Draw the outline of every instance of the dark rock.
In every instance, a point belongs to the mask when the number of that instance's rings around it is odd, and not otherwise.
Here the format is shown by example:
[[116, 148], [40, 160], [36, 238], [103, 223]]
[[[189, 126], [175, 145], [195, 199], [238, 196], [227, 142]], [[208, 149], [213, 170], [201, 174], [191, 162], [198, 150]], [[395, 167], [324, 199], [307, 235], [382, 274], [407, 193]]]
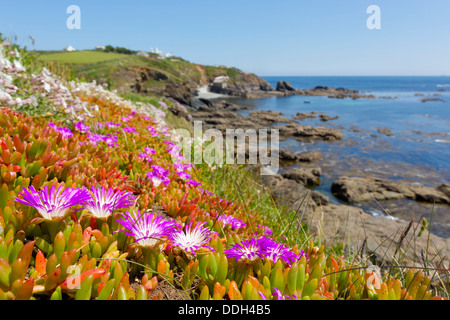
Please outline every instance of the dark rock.
[[325, 114], [320, 114], [319, 117], [320, 121], [325, 122], [332, 120], [335, 120], [339, 118], [339, 116], [331, 117]]
[[291, 117], [298, 120], [302, 120], [311, 118], [315, 118], [316, 116], [316, 112], [312, 112], [308, 113], [297, 112], [297, 114]]
[[443, 193], [448, 197], [450, 198], [450, 184], [446, 183], [445, 183], [441, 184], [441, 185], [437, 187], [437, 191], [438, 190]]
[[[285, 178], [278, 174], [273, 175], [262, 176], [262, 183], [269, 189], [271, 194], [280, 206], [287, 206], [288, 209], [297, 211], [301, 210], [301, 207], [314, 209], [322, 203], [329, 203], [329, 199], [325, 195], [319, 194], [319, 192], [310, 190], [301, 184], [293, 180]], [[312, 199], [308, 201], [309, 197]]]
[[280, 136], [289, 136], [301, 140], [315, 140], [319, 139], [327, 141], [333, 141], [342, 139], [343, 135], [341, 131], [324, 127], [314, 127], [305, 125], [301, 125], [296, 123], [289, 123], [285, 125], [279, 125], [272, 128], [279, 129]]
[[284, 81], [278, 81], [277, 83], [276, 90], [279, 91], [293, 91], [297, 90], [288, 82]]
[[298, 156], [298, 160], [301, 161], [306, 162], [310, 162], [318, 160], [322, 158], [323, 157], [321, 153], [317, 151], [315, 151], [308, 153], [304, 153]]
[[396, 200], [405, 198], [418, 201], [442, 203], [450, 204], [450, 199], [440, 188], [435, 188], [412, 185], [399, 184], [389, 181], [378, 179], [359, 177], [347, 177], [345, 176], [340, 178], [332, 183], [331, 191], [338, 198], [350, 203], [364, 202], [374, 200]]
[[249, 117], [256, 120], [260, 123], [264, 125], [269, 126], [275, 123], [276, 123], [280, 122], [285, 123], [293, 121], [285, 117], [282, 117], [283, 113], [262, 110], [258, 110], [249, 114]]
[[382, 133], [388, 136], [391, 136], [392, 135], [392, 131], [390, 129], [384, 128], [379, 128], [376, 130], [380, 133]]
[[322, 174], [322, 172], [320, 168], [295, 168], [287, 171], [282, 174], [284, 178], [293, 180], [306, 186], [312, 186], [320, 184], [320, 177]]
[[445, 101], [439, 98], [425, 98], [421, 99], [421, 102], [438, 101], [443, 102], [445, 102]]
[[286, 149], [280, 148], [278, 149], [279, 153], [279, 160], [282, 161], [297, 161], [298, 159], [297, 155], [296, 155], [291, 151]]

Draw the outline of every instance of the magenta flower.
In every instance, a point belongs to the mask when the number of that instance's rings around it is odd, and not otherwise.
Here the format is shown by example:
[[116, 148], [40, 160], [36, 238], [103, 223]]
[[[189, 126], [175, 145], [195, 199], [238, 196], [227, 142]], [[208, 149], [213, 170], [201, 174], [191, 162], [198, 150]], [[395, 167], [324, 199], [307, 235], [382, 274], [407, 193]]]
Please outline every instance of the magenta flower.
[[122, 126], [121, 124], [110, 122], [106, 122], [106, 126], [109, 128], [117, 128]]
[[191, 253], [195, 256], [195, 251], [196, 251], [203, 247], [213, 251], [214, 249], [208, 245], [209, 241], [211, 237], [211, 229], [206, 226], [205, 228], [206, 221], [197, 223], [194, 228], [193, 226], [192, 228], [193, 222], [192, 220], [185, 228], [185, 230], [178, 230], [174, 233], [170, 235], [169, 239], [171, 240], [173, 246], [181, 248], [183, 250]]
[[158, 132], [151, 126], [147, 126], [147, 130], [148, 129], [151, 136], [155, 137], [159, 136]]
[[159, 166], [155, 165], [151, 165], [153, 172], [147, 172], [147, 177], [149, 177], [154, 185], [157, 187], [162, 183], [166, 185], [170, 184], [170, 180], [167, 176], [169, 175], [169, 171]]
[[54, 130], [60, 133], [61, 133], [63, 138], [69, 138], [73, 136], [73, 134], [71, 130], [67, 128], [63, 127], [58, 127], [53, 123], [49, 123], [48, 126], [52, 127]]
[[122, 208], [131, 208], [134, 204], [135, 198], [132, 193], [119, 190], [110, 189], [106, 190], [104, 186], [100, 188], [91, 187], [92, 196], [86, 204], [86, 208], [94, 217], [99, 218], [107, 218], [112, 214], [114, 210]]
[[47, 185], [42, 189], [38, 193], [33, 186], [29, 186], [29, 190], [23, 188], [23, 193], [18, 193], [24, 198], [13, 197], [17, 202], [26, 205], [34, 207], [43, 218], [47, 220], [51, 220], [54, 218], [63, 218], [71, 207], [79, 205], [85, 205], [90, 197], [89, 193], [85, 189], [67, 188], [62, 191], [63, 186], [61, 184], [56, 191], [54, 185], [49, 189]]
[[139, 153], [138, 156], [140, 158], [144, 161], [150, 162], [149, 163], [153, 161], [153, 158], [148, 155], [147, 153], [143, 152], [141, 153]]
[[173, 166], [177, 169], [175, 170], [182, 172], [180, 171], [191, 170], [193, 166], [194, 165], [190, 164], [174, 163]]
[[180, 179], [185, 180], [189, 179], [191, 176], [191, 174], [183, 172], [175, 172], [179, 175]]
[[97, 145], [97, 143], [102, 141], [106, 143], [109, 147], [118, 146], [118, 138], [116, 135], [110, 134], [106, 135], [98, 134], [93, 134], [89, 132], [87, 135], [87, 137], [90, 141], [91, 144], [96, 145]]
[[288, 246], [276, 243], [270, 237], [262, 237], [255, 239], [253, 238], [249, 240], [243, 241], [237, 244], [232, 245], [223, 252], [230, 257], [235, 257], [237, 261], [241, 260], [246, 262], [248, 261], [253, 262], [256, 258], [265, 259], [265, 258], [275, 263], [280, 259], [287, 263], [289, 266], [303, 255], [303, 251], [297, 256]]
[[104, 124], [100, 122], [96, 122], [96, 125], [95, 123], [94, 127], [96, 130], [102, 129], [105, 125]]
[[195, 180], [191, 179], [187, 180], [186, 183], [192, 187], [196, 187], [200, 185], [201, 185], [201, 183]]
[[126, 127], [122, 129], [125, 130], [123, 131], [130, 133], [137, 134], [137, 130], [133, 127]]
[[274, 287], [271, 288], [275, 290], [274, 291], [272, 294], [274, 298], [273, 300], [299, 300], [298, 299], [296, 295], [292, 295], [292, 299], [291, 298], [289, 295], [283, 295], [279, 289]]
[[273, 230], [270, 228], [266, 226], [258, 224], [258, 228], [261, 228], [263, 231], [264, 235], [269, 235], [273, 234]]
[[222, 221], [224, 225], [231, 224], [232, 231], [233, 230], [244, 228], [247, 226], [244, 222], [230, 215], [221, 215], [218, 217], [218, 221]]
[[149, 156], [152, 154], [155, 154], [156, 152], [153, 148], [147, 147], [145, 147], [144, 150], [146, 152], [139, 153], [138, 156], [140, 158], [144, 161], [150, 162], [149, 163], [153, 161], [153, 158]]
[[259, 259], [263, 259], [265, 255], [265, 250], [268, 245], [268, 241], [271, 241], [271, 239], [266, 237], [262, 237], [257, 239], [253, 238], [246, 240], [240, 242], [232, 245], [224, 250], [224, 254], [229, 258], [235, 258], [239, 262], [248, 262], [250, 263], [256, 261], [259, 257]]
[[267, 246], [264, 250], [264, 254], [267, 259], [275, 263], [280, 259], [287, 263], [290, 267], [291, 263], [292, 263], [298, 260], [303, 254], [303, 252], [298, 255], [297, 255], [293, 252], [291, 250], [288, 246], [281, 244], [276, 243], [271, 240], [266, 243]]
[[83, 132], [87, 132], [90, 131], [90, 127], [87, 125], [86, 125], [81, 121], [77, 122], [74, 126], [79, 131], [85, 133]]
[[167, 238], [181, 227], [177, 222], [167, 220], [150, 212], [140, 213], [139, 209], [136, 211], [128, 212], [124, 215], [122, 220], [115, 220], [127, 230], [118, 230], [113, 232], [125, 232], [129, 236], [133, 236], [137, 244], [146, 247], [153, 247], [163, 241], [167, 240]]
[[153, 148], [147, 147], [145, 147], [144, 150], [147, 154], [156, 154], [156, 152]]
[[209, 195], [214, 195], [214, 193], [206, 189], [201, 188], [197, 188], [203, 193], [205, 193]]

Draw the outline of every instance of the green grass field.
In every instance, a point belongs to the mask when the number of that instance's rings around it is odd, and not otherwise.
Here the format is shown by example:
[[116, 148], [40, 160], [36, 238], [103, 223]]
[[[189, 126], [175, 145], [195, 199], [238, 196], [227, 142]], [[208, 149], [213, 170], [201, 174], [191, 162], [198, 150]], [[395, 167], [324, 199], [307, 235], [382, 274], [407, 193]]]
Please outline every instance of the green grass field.
[[58, 62], [65, 64], [80, 65], [84, 65], [93, 64], [101, 62], [113, 60], [122, 59], [127, 56], [122, 54], [114, 53], [109, 53], [93, 51], [76, 51], [72, 52], [61, 52], [45, 54], [40, 55], [38, 59], [47, 62], [53, 61]]

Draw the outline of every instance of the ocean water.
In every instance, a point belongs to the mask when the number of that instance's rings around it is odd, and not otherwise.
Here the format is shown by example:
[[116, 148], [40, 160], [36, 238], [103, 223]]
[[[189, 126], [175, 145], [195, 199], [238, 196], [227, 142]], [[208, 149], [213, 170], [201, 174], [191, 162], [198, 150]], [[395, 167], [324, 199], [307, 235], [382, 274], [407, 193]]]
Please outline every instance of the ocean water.
[[[301, 124], [317, 126], [325, 126], [341, 130], [345, 136], [342, 141], [329, 142], [319, 141], [310, 143], [299, 141], [289, 138], [281, 142], [280, 146], [299, 154], [303, 152], [318, 151], [322, 152], [324, 158], [311, 166], [320, 166], [323, 172], [321, 184], [316, 188], [328, 195], [333, 202], [341, 202], [331, 194], [331, 183], [340, 176], [363, 176], [367, 175], [410, 184], [420, 184], [432, 187], [436, 187], [442, 183], [450, 183], [450, 77], [316, 77], [264, 77], [274, 88], [279, 80], [288, 81], [297, 89], [313, 88], [318, 85], [359, 90], [366, 94], [373, 94], [377, 99], [335, 99], [324, 96], [297, 96], [251, 100], [237, 100], [238, 104], [254, 107], [240, 113], [247, 114], [255, 110], [270, 110], [284, 113], [287, 118], [299, 112], [311, 112], [324, 113], [332, 117], [339, 116], [336, 120], [321, 122], [318, 118], [295, 121]], [[364, 203], [359, 205], [376, 216], [386, 216], [386, 213], [408, 220], [413, 217], [417, 220], [423, 215], [430, 218], [432, 213], [435, 232], [442, 236], [450, 236], [450, 206], [445, 205], [435, 206], [400, 200], [383, 203]], [[392, 131], [391, 137], [379, 132], [378, 128], [386, 128]], [[421, 98], [437, 98], [443, 100], [422, 102]]]

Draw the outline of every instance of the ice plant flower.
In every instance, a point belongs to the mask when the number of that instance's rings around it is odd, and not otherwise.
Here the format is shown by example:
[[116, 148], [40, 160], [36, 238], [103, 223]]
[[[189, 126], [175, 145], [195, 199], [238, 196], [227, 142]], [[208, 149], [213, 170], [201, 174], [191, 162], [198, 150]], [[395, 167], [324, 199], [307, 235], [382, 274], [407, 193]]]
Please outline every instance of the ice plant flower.
[[90, 131], [90, 127], [87, 125], [86, 125], [81, 121], [77, 122], [74, 126], [79, 131], [85, 133], [83, 132], [87, 132]]
[[104, 124], [100, 122], [96, 122], [96, 125], [95, 123], [94, 127], [96, 130], [100, 130], [100, 129], [104, 128], [105, 125]]
[[183, 172], [175, 172], [179, 175], [180, 179], [185, 180], [189, 179], [191, 176], [191, 174]]
[[269, 235], [273, 234], [273, 230], [270, 228], [264, 225], [258, 224], [258, 228], [261, 228], [264, 234], [265, 235]]
[[192, 164], [186, 164], [178, 163], [174, 163], [173, 165], [176, 169], [177, 171], [181, 172], [187, 170], [191, 170], [193, 166]]
[[89, 132], [87, 135], [87, 137], [90, 141], [91, 144], [96, 145], [97, 145], [98, 142], [103, 141], [109, 146], [111, 147], [118, 146], [118, 138], [116, 135], [110, 134], [106, 135], [98, 134], [93, 134]]
[[113, 232], [125, 232], [129, 236], [133, 236], [137, 244], [146, 247], [153, 247], [162, 241], [168, 240], [169, 235], [177, 231], [181, 226], [175, 221], [169, 221], [160, 216], [154, 215], [154, 213], [148, 211], [141, 214], [138, 208], [136, 211], [127, 212], [123, 215], [123, 219], [115, 220], [127, 230], [118, 230]]
[[200, 185], [201, 185], [201, 183], [195, 180], [191, 179], [187, 180], [186, 183], [192, 187], [196, 187]]
[[244, 228], [247, 226], [244, 222], [230, 215], [221, 215], [218, 217], [218, 221], [222, 221], [224, 225], [231, 224], [232, 231], [233, 230]]
[[267, 259], [275, 263], [280, 259], [286, 262], [290, 268], [290, 264], [298, 260], [302, 255], [303, 254], [297, 255], [293, 252], [291, 250], [288, 246], [281, 244], [279, 244], [271, 240], [266, 242], [267, 247], [263, 249], [265, 250], [264, 254]]
[[135, 197], [129, 192], [118, 190], [110, 189], [108, 190], [103, 186], [100, 188], [91, 187], [91, 197], [87, 203], [85, 207], [94, 217], [99, 218], [107, 218], [112, 214], [114, 210], [124, 208], [130, 208], [134, 205]]
[[54, 185], [49, 189], [47, 185], [41, 190], [37, 192], [34, 187], [30, 186], [28, 191], [25, 187], [22, 193], [18, 193], [24, 198], [13, 197], [17, 202], [26, 205], [33, 206], [45, 220], [51, 220], [55, 218], [63, 218], [71, 207], [79, 205], [85, 205], [90, 196], [86, 189], [71, 188], [67, 188], [62, 191], [63, 186], [61, 184], [56, 191]]
[[122, 126], [122, 125], [117, 123], [111, 122], [106, 122], [106, 126], [109, 128], [117, 128]]
[[126, 127], [122, 129], [125, 130], [123, 131], [130, 133], [137, 134], [137, 130], [133, 127]]
[[67, 128], [63, 127], [58, 127], [53, 123], [49, 123], [48, 126], [52, 127], [54, 130], [60, 133], [61, 133], [63, 138], [69, 138], [73, 136], [73, 134], [71, 130]]
[[159, 166], [155, 165], [151, 165], [153, 172], [147, 172], [147, 176], [151, 179], [152, 183], [157, 187], [162, 183], [166, 185], [170, 184], [170, 179], [167, 177], [169, 173], [169, 171]]
[[155, 149], [149, 147], [145, 147], [144, 150], [147, 154], [156, 154], [156, 150], [153, 150]]
[[174, 233], [170, 235], [169, 239], [171, 240], [173, 246], [178, 247], [187, 252], [191, 253], [195, 256], [195, 252], [202, 247], [212, 250], [214, 249], [208, 245], [211, 235], [211, 229], [206, 226], [205, 228], [206, 221], [197, 223], [194, 228], [192, 220], [185, 228], [185, 230], [179, 230]]
[[289, 295], [283, 295], [279, 289], [274, 287], [271, 288], [275, 290], [274, 291], [272, 294], [274, 298], [273, 300], [298, 300], [298, 299], [296, 295], [292, 295], [292, 299]]
[[138, 157], [144, 161], [149, 162], [149, 163], [153, 161], [153, 158], [149, 156], [150, 155], [144, 152], [141, 153], [140, 154], [139, 152]]
[[265, 254], [265, 250], [268, 244], [267, 242], [272, 240], [266, 237], [262, 237], [257, 239], [253, 238], [239, 242], [229, 246], [224, 250], [224, 254], [229, 258], [235, 258], [239, 262], [255, 262], [258, 258], [263, 259]]
[[151, 136], [155, 137], [159, 136], [158, 132], [151, 126], [147, 126], [147, 128]]

